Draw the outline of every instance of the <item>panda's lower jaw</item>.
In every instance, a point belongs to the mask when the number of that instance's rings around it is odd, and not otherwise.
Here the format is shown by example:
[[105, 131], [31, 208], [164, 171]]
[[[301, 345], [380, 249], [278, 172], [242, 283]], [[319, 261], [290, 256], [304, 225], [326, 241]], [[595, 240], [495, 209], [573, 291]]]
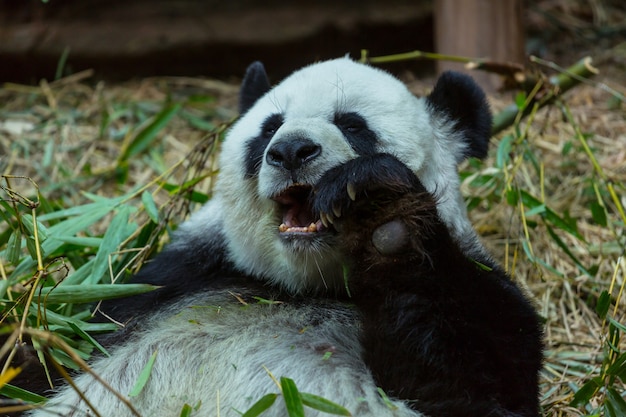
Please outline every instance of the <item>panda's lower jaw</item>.
[[282, 219], [282, 223], [278, 226], [278, 230], [281, 236], [289, 235], [293, 234], [298, 235], [314, 234], [327, 231], [322, 221], [313, 214], [309, 200], [312, 189], [311, 185], [301, 184], [294, 184], [272, 198], [278, 204]]

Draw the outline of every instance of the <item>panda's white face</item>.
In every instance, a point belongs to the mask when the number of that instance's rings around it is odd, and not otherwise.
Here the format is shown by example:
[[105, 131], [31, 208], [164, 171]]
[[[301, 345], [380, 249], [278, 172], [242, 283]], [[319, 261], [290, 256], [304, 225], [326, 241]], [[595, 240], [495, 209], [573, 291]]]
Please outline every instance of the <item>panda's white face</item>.
[[220, 162], [220, 172], [213, 199], [205, 209], [185, 226], [189, 233], [200, 234], [203, 225], [221, 219], [221, 230], [226, 240], [229, 257], [238, 268], [294, 292], [343, 289], [343, 261], [335, 246], [335, 233], [313, 214], [307, 199], [315, 183], [330, 169], [358, 156], [384, 152], [396, 156], [414, 171], [429, 190], [437, 194], [441, 202], [440, 213], [455, 235], [462, 239], [465, 234], [472, 233], [458, 189], [457, 163], [465, 151], [466, 142], [455, 137], [454, 122], [447, 122], [445, 115], [435, 117], [426, 100], [414, 97], [402, 83], [387, 73], [343, 58], [312, 65], [296, 72], [258, 99], [232, 128], [223, 145]]

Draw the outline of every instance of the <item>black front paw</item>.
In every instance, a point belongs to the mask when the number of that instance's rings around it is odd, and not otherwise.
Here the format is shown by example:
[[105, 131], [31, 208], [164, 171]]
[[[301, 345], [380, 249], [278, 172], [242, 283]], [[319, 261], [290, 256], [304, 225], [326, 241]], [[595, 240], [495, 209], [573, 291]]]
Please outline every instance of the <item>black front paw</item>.
[[314, 210], [319, 216], [325, 226], [333, 225], [337, 226], [344, 218], [354, 216], [357, 210], [365, 209], [374, 212], [387, 202], [401, 197], [411, 191], [422, 191], [423, 187], [413, 172], [405, 165], [392, 155], [386, 154], [376, 154], [376, 155], [360, 157], [349, 161], [328, 171], [320, 180], [315, 187], [312, 205]]

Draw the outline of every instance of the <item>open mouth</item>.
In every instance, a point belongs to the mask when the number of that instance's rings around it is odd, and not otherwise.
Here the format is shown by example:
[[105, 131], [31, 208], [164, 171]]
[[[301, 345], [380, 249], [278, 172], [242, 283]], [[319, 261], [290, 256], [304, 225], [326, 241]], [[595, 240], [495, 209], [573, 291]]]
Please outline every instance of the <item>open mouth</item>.
[[309, 185], [297, 184], [289, 187], [272, 198], [281, 206], [282, 216], [282, 222], [279, 227], [279, 233], [316, 233], [326, 230], [320, 219], [315, 217], [312, 211], [309, 198], [313, 188]]

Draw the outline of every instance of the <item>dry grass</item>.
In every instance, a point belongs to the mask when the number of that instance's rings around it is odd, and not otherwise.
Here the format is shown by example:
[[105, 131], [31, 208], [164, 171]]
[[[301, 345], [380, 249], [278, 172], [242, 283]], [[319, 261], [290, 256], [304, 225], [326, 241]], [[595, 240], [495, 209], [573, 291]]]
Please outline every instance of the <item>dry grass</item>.
[[[545, 319], [546, 365], [542, 378], [544, 396], [543, 403], [548, 415], [584, 415], [591, 411], [569, 407], [574, 387], [579, 387], [590, 377], [600, 375], [608, 334], [608, 326], [596, 313], [595, 308], [601, 292], [613, 288], [612, 295], [617, 297], [626, 275], [624, 220], [617, 207], [603, 191], [603, 199], [610, 214], [607, 226], [598, 225], [589, 207], [598, 200], [593, 188], [607, 189], [577, 137], [577, 129], [584, 133], [603, 174], [615, 186], [621, 207], [626, 206], [626, 113], [623, 105], [614, 107], [610, 96], [594, 85], [584, 85], [577, 88], [562, 99], [572, 113], [574, 122], [566, 120], [557, 105], [539, 111], [528, 126], [526, 145], [541, 167], [541, 175], [529, 161], [521, 161], [518, 168], [511, 167], [512, 182], [537, 197], [557, 213], [575, 219], [581, 239], [553, 227], [578, 262], [588, 269], [598, 269], [592, 276], [583, 272], [548, 232], [539, 216], [522, 217], [523, 208], [509, 205], [504, 201], [479, 207], [471, 213], [476, 227], [483, 233], [485, 242], [513, 275], [534, 297], [540, 312]], [[623, 323], [625, 310], [623, 297], [615, 311], [615, 318]], [[536, 258], [545, 265], [532, 261], [521, 248], [526, 241]], [[492, 157], [482, 169], [487, 170], [495, 164]], [[525, 229], [525, 222], [537, 222], [536, 226]], [[621, 352], [625, 344], [617, 342]], [[495, 138], [496, 146], [501, 138]], [[467, 192], [473, 193], [471, 185]], [[618, 87], [624, 92], [624, 85]]]
[[[624, 220], [618, 208], [626, 206], [626, 111], [624, 103], [620, 103], [596, 84], [580, 86], [563, 97], [563, 104], [573, 115], [568, 121], [557, 104], [541, 110], [518, 126], [521, 136], [510, 130], [495, 137], [490, 159], [484, 163], [463, 167], [465, 193], [475, 206], [469, 214], [490, 249], [534, 299], [546, 323], [546, 364], [541, 381], [546, 416], [584, 415], [603, 402], [605, 393], [595, 394], [586, 408], [570, 406], [573, 393], [590, 378], [604, 375], [601, 367], [607, 352], [608, 324], [595, 313], [601, 292], [611, 289], [614, 302], [624, 284], [626, 263], [622, 257], [625, 247]], [[6, 84], [0, 90], [0, 170], [3, 174], [28, 177], [38, 184], [41, 196], [51, 204], [62, 207], [79, 206], [89, 201], [85, 192], [107, 197], [130, 193], [166, 173], [168, 183], [177, 184], [190, 178], [185, 174], [206, 160], [186, 158], [196, 145], [210, 138], [210, 129], [231, 119], [235, 114], [236, 86], [208, 80], [175, 78], [146, 79], [121, 85], [92, 84], [87, 73], [34, 87]], [[547, 229], [551, 224], [543, 219], [540, 212], [507, 200], [506, 193], [512, 187], [534, 196], [561, 217], [575, 219], [580, 238], [552, 225], [554, 231], [571, 253], [570, 258]], [[121, 160], [120, 156], [168, 103], [174, 101], [185, 102], [183, 109], [150, 139], [150, 144], [131, 158]], [[515, 138], [507, 164], [497, 167], [498, 150], [509, 134]], [[19, 178], [10, 180], [11, 187], [23, 195], [32, 196], [35, 191], [30, 182]], [[605, 204], [606, 225], [599, 224], [590, 207], [599, 201]], [[107, 229], [110, 216], [91, 227], [85, 235], [98, 236]], [[622, 297], [610, 313], [619, 322], [624, 323], [625, 302]], [[158, 204], [165, 204], [171, 196], [153, 183], [153, 195]], [[583, 132], [601, 171], [594, 166], [576, 130]], [[604, 79], [616, 90], [626, 93], [624, 79]], [[491, 97], [495, 110], [509, 104], [510, 97]], [[196, 185], [196, 190], [208, 195], [211, 183], [210, 177]], [[0, 232], [1, 244], [6, 248], [8, 237], [6, 225]], [[624, 393], [623, 384], [617, 380], [606, 384]], [[617, 202], [607, 193], [609, 184], [617, 191]], [[2, 259], [6, 274], [16, 267]], [[415, 90], [425, 90], [427, 84], [414, 82]], [[195, 150], [206, 157], [210, 147]], [[18, 290], [27, 284], [24, 278], [14, 288]], [[621, 353], [625, 344], [616, 340], [616, 347]], [[167, 170], [175, 164], [180, 168], [171, 173]], [[575, 261], [593, 273], [585, 273]], [[178, 224], [183, 218], [168, 219]]]

